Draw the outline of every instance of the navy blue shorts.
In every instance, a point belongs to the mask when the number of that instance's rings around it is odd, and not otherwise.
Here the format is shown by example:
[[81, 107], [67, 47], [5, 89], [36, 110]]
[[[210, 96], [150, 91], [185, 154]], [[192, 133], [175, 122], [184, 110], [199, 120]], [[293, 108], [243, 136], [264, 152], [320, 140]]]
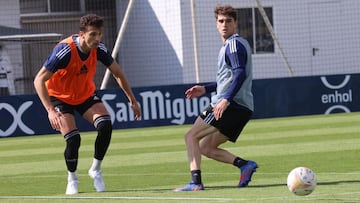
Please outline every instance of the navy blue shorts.
[[231, 107], [233, 106], [228, 106], [226, 110], [224, 112], [221, 118], [218, 120], [215, 119], [212, 106], [208, 106], [200, 115], [200, 116], [206, 123], [215, 127], [216, 128], [223, 134], [229, 138], [229, 141], [234, 142], [236, 141], [243, 129], [250, 119], [252, 115], [252, 111], [246, 109]]
[[55, 110], [59, 111], [64, 114], [67, 113], [73, 114], [73, 116], [76, 110], [80, 115], [82, 115], [92, 106], [97, 103], [98, 103], [102, 102], [99, 96], [98, 97], [96, 93], [95, 92], [92, 96], [82, 103], [78, 105], [71, 105], [64, 102], [54, 97], [50, 97], [53, 104], [55, 108]]

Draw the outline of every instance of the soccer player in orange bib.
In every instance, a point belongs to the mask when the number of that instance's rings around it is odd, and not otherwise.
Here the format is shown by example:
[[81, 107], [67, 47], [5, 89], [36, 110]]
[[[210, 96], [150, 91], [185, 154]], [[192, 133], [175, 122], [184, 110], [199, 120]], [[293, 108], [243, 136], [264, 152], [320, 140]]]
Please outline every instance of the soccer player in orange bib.
[[136, 121], [141, 118], [141, 111], [139, 106], [124, 73], [120, 67], [106, 47], [101, 41], [102, 37], [103, 18], [94, 14], [89, 14], [80, 18], [80, 29], [79, 33], [70, 36], [57, 44], [35, 77], [34, 84], [37, 93], [48, 114], [48, 118], [53, 129], [59, 131], [64, 137], [66, 144], [64, 156], [68, 172], [66, 195], [78, 194], [78, 185], [79, 181], [77, 173], [78, 155], [81, 140], [80, 133], [76, 125], [74, 114], [76, 110], [84, 119], [93, 124], [98, 133], [95, 141], [93, 162], [88, 172], [89, 176], [94, 180], [94, 187], [97, 192], [101, 192], [105, 191], [105, 185], [102, 176], [101, 165], [110, 143], [112, 131], [112, 124], [109, 114], [101, 100], [96, 93], [96, 87], [94, 81], [97, 60], [103, 63], [111, 72], [119, 85], [126, 95], [134, 112]]

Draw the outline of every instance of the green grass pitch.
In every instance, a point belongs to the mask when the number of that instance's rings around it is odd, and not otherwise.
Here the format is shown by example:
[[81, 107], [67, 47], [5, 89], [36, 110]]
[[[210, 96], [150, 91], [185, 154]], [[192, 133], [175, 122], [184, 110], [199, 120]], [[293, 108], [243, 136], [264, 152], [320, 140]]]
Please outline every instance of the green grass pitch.
[[[107, 155], [103, 163], [103, 171], [107, 192], [96, 193], [93, 188], [91, 179], [86, 175], [92, 160], [95, 132], [83, 132], [80, 153], [78, 172], [80, 180], [79, 187], [79, 194], [66, 197], [65, 192], [67, 174], [63, 157], [64, 141], [61, 135], [30, 136], [0, 139], [0, 202], [33, 202], [37, 203], [58, 202], [153, 202], [267, 202], [360, 202], [360, 113], [338, 113], [340, 114], [306, 116], [251, 120], [236, 143], [226, 143], [223, 147], [244, 158], [258, 161], [259, 169], [254, 175], [249, 187], [240, 189], [236, 187], [239, 177], [239, 170], [231, 165], [226, 165], [203, 157], [202, 170], [205, 191], [172, 193], [173, 188], [182, 186], [189, 182], [190, 178], [183, 135], [191, 127], [187, 125], [117, 130], [113, 130], [113, 138]], [[286, 178], [290, 170], [299, 166], [305, 166], [313, 169], [317, 176], [318, 184], [314, 192], [307, 196], [297, 196], [289, 192], [286, 186]]]

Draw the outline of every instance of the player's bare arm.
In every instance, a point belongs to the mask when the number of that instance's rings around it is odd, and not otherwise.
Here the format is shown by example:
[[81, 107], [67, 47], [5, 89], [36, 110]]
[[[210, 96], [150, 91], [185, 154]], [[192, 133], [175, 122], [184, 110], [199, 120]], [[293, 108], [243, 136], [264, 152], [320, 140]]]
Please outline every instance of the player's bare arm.
[[191, 99], [201, 96], [206, 93], [206, 91], [204, 86], [196, 85], [186, 90], [185, 93], [187, 99]]
[[51, 77], [53, 73], [48, 70], [44, 67], [42, 67], [36, 76], [34, 80], [34, 86], [37, 93], [45, 109], [47, 110], [48, 114], [48, 118], [53, 129], [58, 130], [60, 130], [61, 123], [61, 119], [59, 118], [63, 115], [61, 114], [63, 113], [55, 111], [53, 104], [52, 104], [47, 90], [45, 86], [45, 82]]
[[131, 107], [135, 113], [135, 118], [136, 120], [140, 120], [141, 116], [141, 112], [140, 108], [127, 80], [124, 73], [117, 62], [114, 60], [112, 64], [108, 67], [111, 72], [115, 78], [120, 87], [122, 88], [126, 95], [130, 103]]

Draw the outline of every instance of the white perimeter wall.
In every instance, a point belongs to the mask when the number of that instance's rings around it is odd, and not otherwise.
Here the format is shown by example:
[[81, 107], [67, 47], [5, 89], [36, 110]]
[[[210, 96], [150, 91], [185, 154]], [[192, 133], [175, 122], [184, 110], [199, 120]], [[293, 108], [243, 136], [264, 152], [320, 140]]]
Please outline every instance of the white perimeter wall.
[[[191, 10], [191, 0], [137, 0], [134, 5], [126, 31], [120, 48], [119, 61], [134, 86], [163, 85], [171, 84], [190, 83], [196, 82], [195, 77], [195, 60]], [[260, 0], [264, 7], [271, 6], [273, 10], [274, 29], [289, 62], [296, 76], [302, 76], [324, 74], [350, 73], [359, 72], [360, 59], [359, 55], [360, 49], [360, 0], [350, 0], [344, 1], [336, 0], [330, 1], [339, 3], [339, 27], [336, 33], [321, 33], [325, 36], [334, 36], [342, 42], [342, 47], [336, 48], [342, 50], [340, 63], [334, 68], [320, 67], [313, 67], [312, 45], [310, 32], [309, 5], [316, 3], [330, 2], [327, 0]], [[222, 44], [216, 28], [213, 10], [217, 4], [229, 4], [236, 8], [242, 8], [257, 7], [256, 0], [195, 0], [195, 6], [198, 58], [200, 82], [207, 82], [215, 80], [218, 51]], [[289, 72], [277, 48], [274, 54], [265, 54], [253, 55], [254, 79], [289, 77]], [[118, 8], [118, 21], [120, 25], [128, 2], [119, 1]], [[329, 26], [325, 23], [318, 26]]]

